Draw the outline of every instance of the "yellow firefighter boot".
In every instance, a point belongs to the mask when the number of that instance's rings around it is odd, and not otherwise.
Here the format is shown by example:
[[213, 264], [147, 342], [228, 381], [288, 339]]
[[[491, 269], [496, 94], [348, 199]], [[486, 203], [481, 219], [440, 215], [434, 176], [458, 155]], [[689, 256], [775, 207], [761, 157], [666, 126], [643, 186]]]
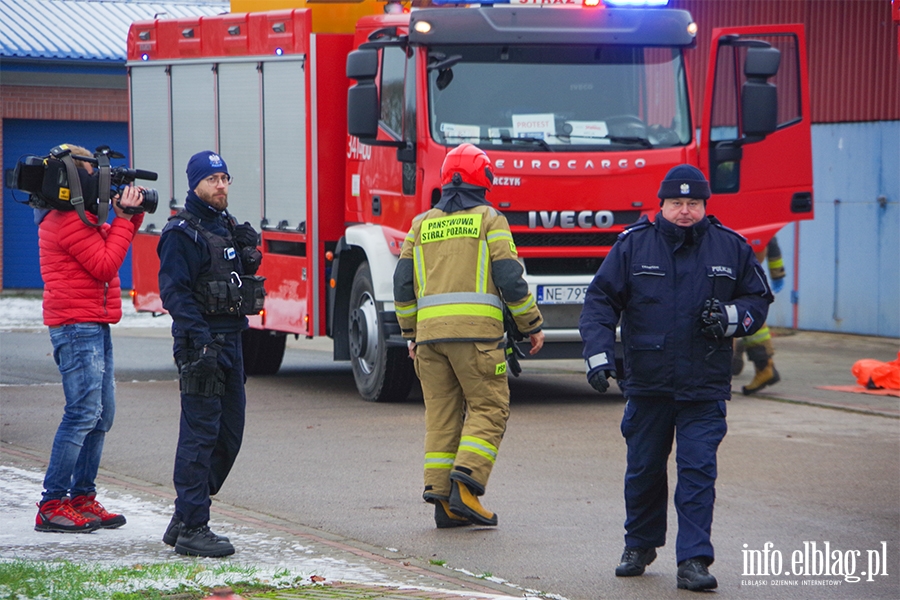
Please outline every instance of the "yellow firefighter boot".
[[470, 525], [473, 523], [468, 518], [457, 516], [450, 510], [448, 500], [444, 499], [436, 499], [434, 502], [434, 515], [435, 523], [437, 528], [449, 528]]
[[458, 517], [466, 518], [476, 524], [491, 526], [496, 526], [498, 522], [498, 518], [496, 514], [484, 508], [480, 503], [478, 499], [465, 484], [454, 480], [452, 486], [449, 504], [450, 511]]
[[755, 393], [764, 387], [772, 385], [780, 381], [780, 376], [778, 372], [775, 368], [772, 359], [769, 359], [764, 368], [757, 370], [755, 376], [749, 385], [742, 387], [743, 395], [750, 395]]

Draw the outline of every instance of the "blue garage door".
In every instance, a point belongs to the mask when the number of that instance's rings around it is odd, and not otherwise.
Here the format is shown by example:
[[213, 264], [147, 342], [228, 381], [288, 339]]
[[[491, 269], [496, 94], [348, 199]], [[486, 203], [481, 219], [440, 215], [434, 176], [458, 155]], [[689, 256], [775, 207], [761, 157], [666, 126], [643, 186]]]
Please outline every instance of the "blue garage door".
[[[51, 148], [61, 143], [70, 143], [93, 149], [102, 144], [127, 155], [128, 146], [127, 123], [4, 119], [3, 124], [3, 171], [14, 168], [21, 156], [28, 155], [46, 155]], [[39, 267], [38, 234], [31, 208], [14, 200], [12, 191], [3, 187], [3, 289], [14, 289], [43, 288]], [[120, 271], [122, 289], [130, 289], [132, 284], [130, 251]], [[18, 191], [14, 194], [20, 202], [27, 201], [27, 195]], [[116, 161], [113, 166], [124, 165], [128, 162]]]

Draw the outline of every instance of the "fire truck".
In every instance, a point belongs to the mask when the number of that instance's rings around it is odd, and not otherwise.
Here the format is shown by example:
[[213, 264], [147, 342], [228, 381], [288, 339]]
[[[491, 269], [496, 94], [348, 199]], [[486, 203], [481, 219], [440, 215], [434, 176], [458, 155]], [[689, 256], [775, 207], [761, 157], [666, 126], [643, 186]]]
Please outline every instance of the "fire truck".
[[[247, 374], [273, 374], [281, 367], [287, 335], [332, 337], [334, 360], [350, 361], [359, 393], [369, 402], [405, 399], [416, 377], [394, 314], [391, 277], [412, 218], [430, 208], [441, 197], [440, 168], [447, 151], [468, 141], [488, 152], [496, 174], [488, 200], [508, 218], [526, 278], [543, 314], [546, 343], [539, 358], [581, 357], [578, 319], [586, 287], [620, 232], [643, 215], [656, 215], [658, 184], [672, 165], [689, 162], [706, 173], [713, 191], [707, 210], [761, 249], [787, 223], [812, 217], [812, 169], [806, 48], [802, 24], [713, 29], [704, 90], [690, 90], [689, 73], [697, 44], [697, 27], [688, 11], [658, 6], [634, 6], [635, 0], [579, 0], [417, 8], [397, 3], [257, 2], [233, 0], [231, 14], [135, 22], [128, 37], [131, 157], [133, 164], [159, 173], [158, 190], [174, 212], [183, 203], [187, 189], [185, 166], [192, 153], [211, 148], [226, 158], [233, 179], [228, 211], [259, 229], [267, 294], [264, 311], [252, 317], [243, 341]], [[170, 212], [147, 215], [133, 246], [134, 306], [141, 311], [164, 312], [158, 292], [156, 242]], [[279, 10], [243, 12], [263, 6]]]

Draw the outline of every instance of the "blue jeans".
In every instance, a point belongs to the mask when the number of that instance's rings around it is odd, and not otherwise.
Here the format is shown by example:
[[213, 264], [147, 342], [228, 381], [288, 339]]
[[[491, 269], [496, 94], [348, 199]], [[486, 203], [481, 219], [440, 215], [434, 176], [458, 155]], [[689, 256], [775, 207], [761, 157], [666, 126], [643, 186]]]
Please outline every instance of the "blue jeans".
[[79, 323], [49, 328], [54, 358], [60, 371], [66, 400], [65, 411], [54, 440], [49, 464], [44, 481], [43, 500], [63, 499], [68, 493], [71, 497], [96, 493], [95, 479], [98, 471], [106, 432], [112, 427], [115, 409], [114, 393], [115, 389], [112, 345], [109, 325], [94, 323]]

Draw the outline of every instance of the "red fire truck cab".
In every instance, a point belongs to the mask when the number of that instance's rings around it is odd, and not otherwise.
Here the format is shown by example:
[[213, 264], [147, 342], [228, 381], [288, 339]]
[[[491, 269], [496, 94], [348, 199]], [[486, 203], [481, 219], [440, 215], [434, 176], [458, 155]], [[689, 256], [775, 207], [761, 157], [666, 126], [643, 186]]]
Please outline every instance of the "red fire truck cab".
[[[353, 33], [332, 32], [333, 24], [315, 20], [313, 8], [134, 23], [129, 36], [132, 161], [160, 173], [160, 194], [178, 208], [186, 191], [185, 165], [192, 154], [205, 148], [220, 151], [235, 179], [229, 198], [229, 212], [261, 229], [262, 268], [268, 294], [264, 313], [253, 317], [244, 338], [248, 374], [274, 373], [281, 366], [286, 334], [333, 337], [335, 360], [350, 360], [360, 395], [374, 401], [405, 398], [415, 377], [393, 311], [392, 276], [402, 241], [414, 216], [430, 208], [440, 198], [440, 167], [447, 151], [464, 141], [485, 149], [494, 164], [495, 181], [488, 199], [507, 216], [527, 278], [545, 319], [546, 345], [539, 358], [581, 356], [577, 322], [585, 289], [619, 233], [638, 218], [658, 212], [658, 183], [673, 165], [690, 162], [706, 172], [714, 192], [707, 209], [760, 250], [785, 223], [812, 217], [812, 175], [805, 42], [802, 24], [714, 30], [702, 113], [693, 109], [688, 74], [697, 30], [688, 11], [659, 8], [501, 6], [432, 8], [361, 16]], [[134, 246], [135, 307], [160, 313], [155, 246], [168, 214], [148, 215]]]

